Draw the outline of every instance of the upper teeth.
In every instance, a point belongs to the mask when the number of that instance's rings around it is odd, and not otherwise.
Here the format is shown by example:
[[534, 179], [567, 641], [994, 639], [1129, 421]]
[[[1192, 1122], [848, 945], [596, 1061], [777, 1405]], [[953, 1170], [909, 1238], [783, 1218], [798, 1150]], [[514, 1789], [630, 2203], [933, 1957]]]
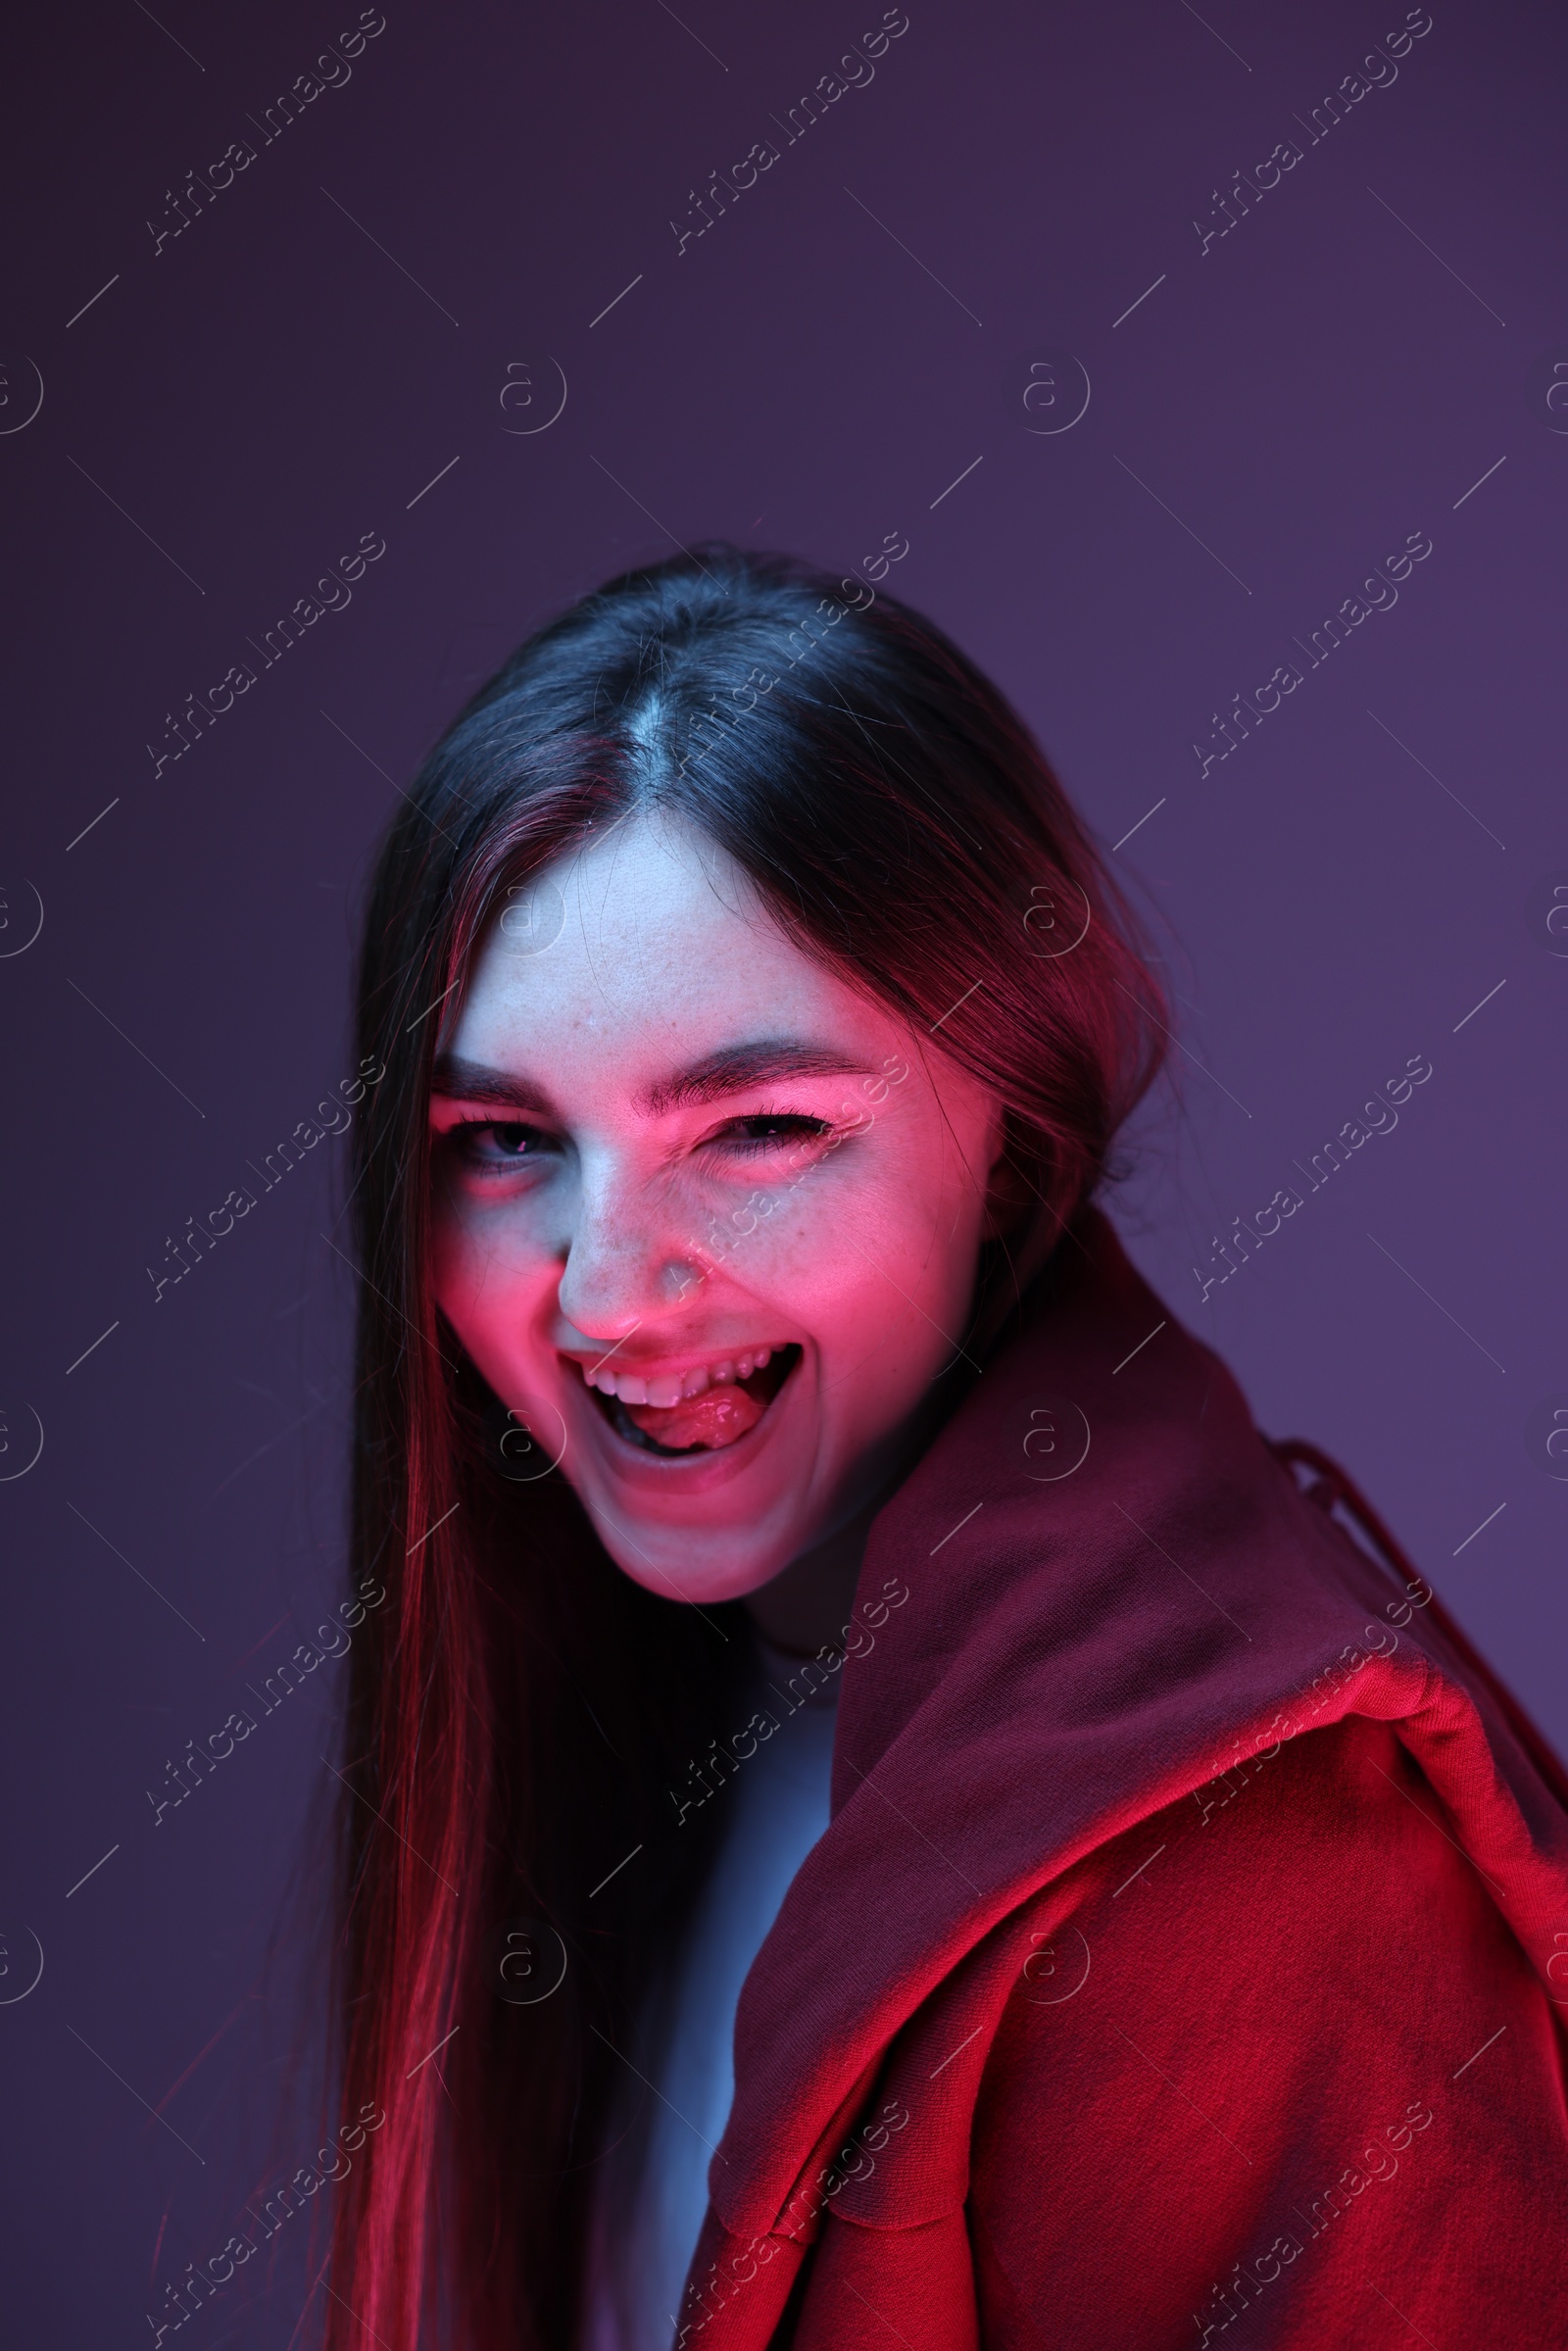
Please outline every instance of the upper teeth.
[[670, 1373], [650, 1377], [614, 1370], [608, 1365], [583, 1369], [584, 1380], [591, 1386], [624, 1403], [668, 1407], [703, 1394], [710, 1386], [740, 1382], [769, 1362], [773, 1348], [766, 1347], [694, 1367], [683, 1374]]

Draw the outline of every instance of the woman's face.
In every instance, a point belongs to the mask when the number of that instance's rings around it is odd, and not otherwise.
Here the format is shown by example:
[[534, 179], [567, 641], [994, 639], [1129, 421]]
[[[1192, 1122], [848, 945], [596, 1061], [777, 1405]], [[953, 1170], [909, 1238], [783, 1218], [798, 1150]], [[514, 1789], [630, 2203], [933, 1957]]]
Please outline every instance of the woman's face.
[[729, 857], [679, 817], [630, 817], [537, 879], [489, 933], [436, 1072], [435, 1281], [439, 1305], [487, 1382], [536, 1442], [526, 1460], [558, 1460], [620, 1568], [651, 1591], [698, 1603], [750, 1594], [854, 1516], [904, 1464], [921, 1398], [956, 1354], [968, 1315], [1002, 1121], [993, 1097], [939, 1050], [786, 941]]

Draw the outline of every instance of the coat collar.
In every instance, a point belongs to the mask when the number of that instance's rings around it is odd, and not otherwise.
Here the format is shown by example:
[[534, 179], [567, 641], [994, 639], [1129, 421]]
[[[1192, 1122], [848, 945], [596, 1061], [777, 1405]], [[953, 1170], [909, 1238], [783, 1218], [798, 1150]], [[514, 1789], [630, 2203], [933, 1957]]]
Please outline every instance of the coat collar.
[[[1419, 1714], [1437, 1677], [1430, 1651], [1395, 1630], [1402, 1590], [1303, 1497], [1259, 1436], [1232, 1375], [1173, 1318], [1130, 1263], [1106, 1218], [1092, 1210], [1068, 1236], [1073, 1261], [1048, 1269], [1015, 1335], [1001, 1347], [872, 1528], [857, 1589], [856, 1620], [875, 1635], [850, 1644], [835, 1742], [831, 1826], [802, 1866], [745, 1984], [736, 2021], [736, 2100], [710, 2180], [716, 2215], [738, 2236], [771, 2229], [823, 2134], [866, 2083], [893, 2035], [996, 1923], [1092, 1848], [1214, 1777], [1240, 1739], [1291, 1736], [1352, 1709], [1395, 1720]], [[1542, 1838], [1563, 1837], [1561, 1815], [1537, 1808]]]

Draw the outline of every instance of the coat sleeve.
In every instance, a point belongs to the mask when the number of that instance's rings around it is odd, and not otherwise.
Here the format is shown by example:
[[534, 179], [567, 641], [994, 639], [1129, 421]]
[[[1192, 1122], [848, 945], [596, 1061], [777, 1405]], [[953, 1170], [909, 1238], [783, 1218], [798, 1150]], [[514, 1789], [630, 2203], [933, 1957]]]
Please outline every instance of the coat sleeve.
[[1077, 1866], [1078, 1898], [1063, 1917], [1061, 1880], [1051, 1892], [1051, 1930], [1005, 2003], [975, 2103], [968, 2215], [983, 2351], [1152, 2351], [1224, 2344], [1239, 2351], [1398, 2351], [1486, 2341], [1545, 2348], [1568, 2343], [1568, 2138], [1560, 2018], [1426, 1780], [1387, 1725], [1355, 1716], [1289, 1743], [1229, 1784], [1160, 1812]]

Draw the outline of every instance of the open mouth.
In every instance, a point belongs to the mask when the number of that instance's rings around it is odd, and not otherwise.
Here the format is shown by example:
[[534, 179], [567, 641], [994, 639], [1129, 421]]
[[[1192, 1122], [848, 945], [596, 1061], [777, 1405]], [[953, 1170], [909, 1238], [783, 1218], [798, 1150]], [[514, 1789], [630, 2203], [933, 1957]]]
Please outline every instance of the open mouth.
[[624, 1401], [619, 1396], [591, 1388], [594, 1402], [620, 1438], [654, 1454], [673, 1458], [729, 1447], [760, 1424], [803, 1355], [802, 1347], [792, 1343], [767, 1351], [768, 1359], [742, 1375], [736, 1368], [730, 1378], [712, 1381], [699, 1394], [666, 1405]]

